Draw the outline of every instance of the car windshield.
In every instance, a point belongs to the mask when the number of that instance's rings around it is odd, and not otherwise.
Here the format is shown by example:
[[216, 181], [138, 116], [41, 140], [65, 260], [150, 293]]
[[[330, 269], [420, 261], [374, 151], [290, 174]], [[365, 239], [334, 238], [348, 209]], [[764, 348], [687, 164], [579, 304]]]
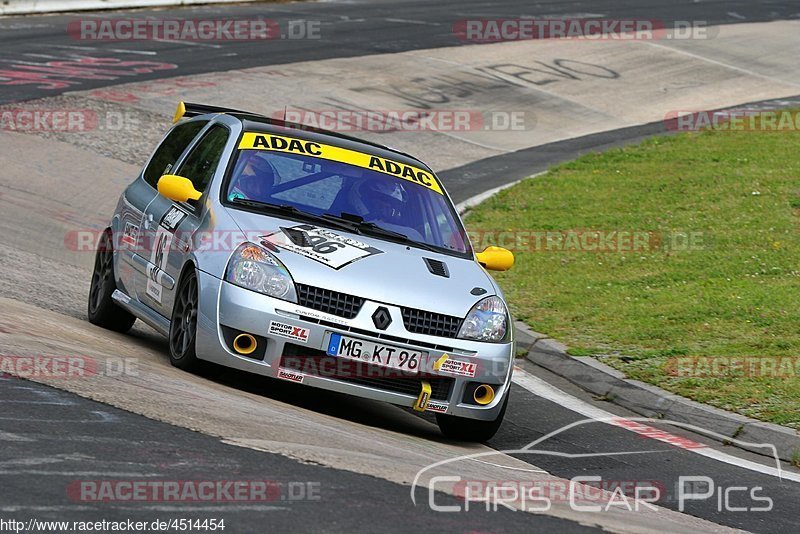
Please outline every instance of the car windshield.
[[227, 202], [246, 201], [291, 207], [313, 215], [329, 215], [343, 218], [355, 224], [361, 221], [404, 236], [411, 241], [446, 252], [465, 253], [469, 250], [465, 233], [447, 197], [434, 189], [407, 179], [362, 167], [305, 155], [254, 149], [240, 150], [225, 192]]

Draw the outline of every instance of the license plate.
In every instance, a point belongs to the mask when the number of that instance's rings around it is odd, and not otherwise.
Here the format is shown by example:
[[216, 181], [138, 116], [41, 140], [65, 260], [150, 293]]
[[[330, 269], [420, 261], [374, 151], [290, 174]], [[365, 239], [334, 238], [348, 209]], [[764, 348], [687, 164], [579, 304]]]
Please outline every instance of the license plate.
[[407, 349], [346, 337], [339, 334], [332, 334], [327, 349], [327, 355], [350, 359], [388, 368], [395, 369], [414, 374], [418, 373], [421, 366], [423, 353]]

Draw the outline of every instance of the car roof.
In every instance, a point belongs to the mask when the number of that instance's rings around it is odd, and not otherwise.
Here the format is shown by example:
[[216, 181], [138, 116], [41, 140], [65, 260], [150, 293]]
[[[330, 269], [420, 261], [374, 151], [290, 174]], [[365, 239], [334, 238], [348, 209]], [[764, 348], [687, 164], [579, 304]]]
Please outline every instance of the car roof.
[[243, 131], [248, 132], [267, 133], [271, 134], [286, 135], [300, 139], [333, 145], [352, 150], [393, 160], [410, 165], [420, 167], [432, 173], [433, 172], [425, 163], [410, 155], [383, 145], [339, 133], [275, 119], [264, 118], [252, 116], [237, 116], [243, 122]]
[[422, 161], [402, 151], [377, 143], [361, 139], [340, 133], [245, 112], [210, 112], [205, 115], [217, 116], [222, 115], [234, 117], [242, 123], [244, 132], [264, 133], [280, 135], [287, 135], [305, 140], [334, 145], [340, 147], [393, 160], [402, 163], [419, 167], [435, 175], [434, 171]]
[[333, 145], [397, 161], [412, 166], [417, 166], [435, 175], [432, 169], [419, 159], [399, 150], [377, 143], [354, 137], [341, 133], [282, 120], [256, 113], [228, 108], [196, 103], [189, 103], [181, 101], [172, 122], [176, 122], [185, 117], [195, 117], [203, 115], [217, 116], [222, 115], [233, 117], [241, 122], [245, 132], [269, 133], [280, 135], [290, 134], [301, 139]]

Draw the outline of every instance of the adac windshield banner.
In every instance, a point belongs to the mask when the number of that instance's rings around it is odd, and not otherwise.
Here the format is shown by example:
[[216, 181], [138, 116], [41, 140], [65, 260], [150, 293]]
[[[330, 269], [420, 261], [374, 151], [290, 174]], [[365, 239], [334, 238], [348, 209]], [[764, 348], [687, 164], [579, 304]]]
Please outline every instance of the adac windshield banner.
[[443, 195], [441, 187], [431, 173], [416, 167], [384, 158], [340, 147], [314, 142], [308, 140], [262, 133], [246, 132], [243, 136], [238, 148], [245, 150], [267, 150], [309, 156], [344, 163], [379, 172], [412, 182], [432, 190]]

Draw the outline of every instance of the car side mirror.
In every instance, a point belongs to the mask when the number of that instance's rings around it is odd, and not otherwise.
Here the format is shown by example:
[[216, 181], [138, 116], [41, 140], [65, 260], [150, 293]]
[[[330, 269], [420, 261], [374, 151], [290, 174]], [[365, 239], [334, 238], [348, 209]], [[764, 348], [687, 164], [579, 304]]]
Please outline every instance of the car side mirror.
[[488, 247], [482, 252], [476, 254], [477, 261], [484, 267], [489, 270], [498, 271], [508, 271], [513, 267], [515, 260], [514, 256], [512, 252], [502, 247], [491, 246]]
[[187, 178], [176, 175], [162, 175], [157, 184], [157, 189], [160, 194], [176, 202], [186, 202], [190, 200], [198, 200], [203, 194], [196, 190], [192, 182]]

